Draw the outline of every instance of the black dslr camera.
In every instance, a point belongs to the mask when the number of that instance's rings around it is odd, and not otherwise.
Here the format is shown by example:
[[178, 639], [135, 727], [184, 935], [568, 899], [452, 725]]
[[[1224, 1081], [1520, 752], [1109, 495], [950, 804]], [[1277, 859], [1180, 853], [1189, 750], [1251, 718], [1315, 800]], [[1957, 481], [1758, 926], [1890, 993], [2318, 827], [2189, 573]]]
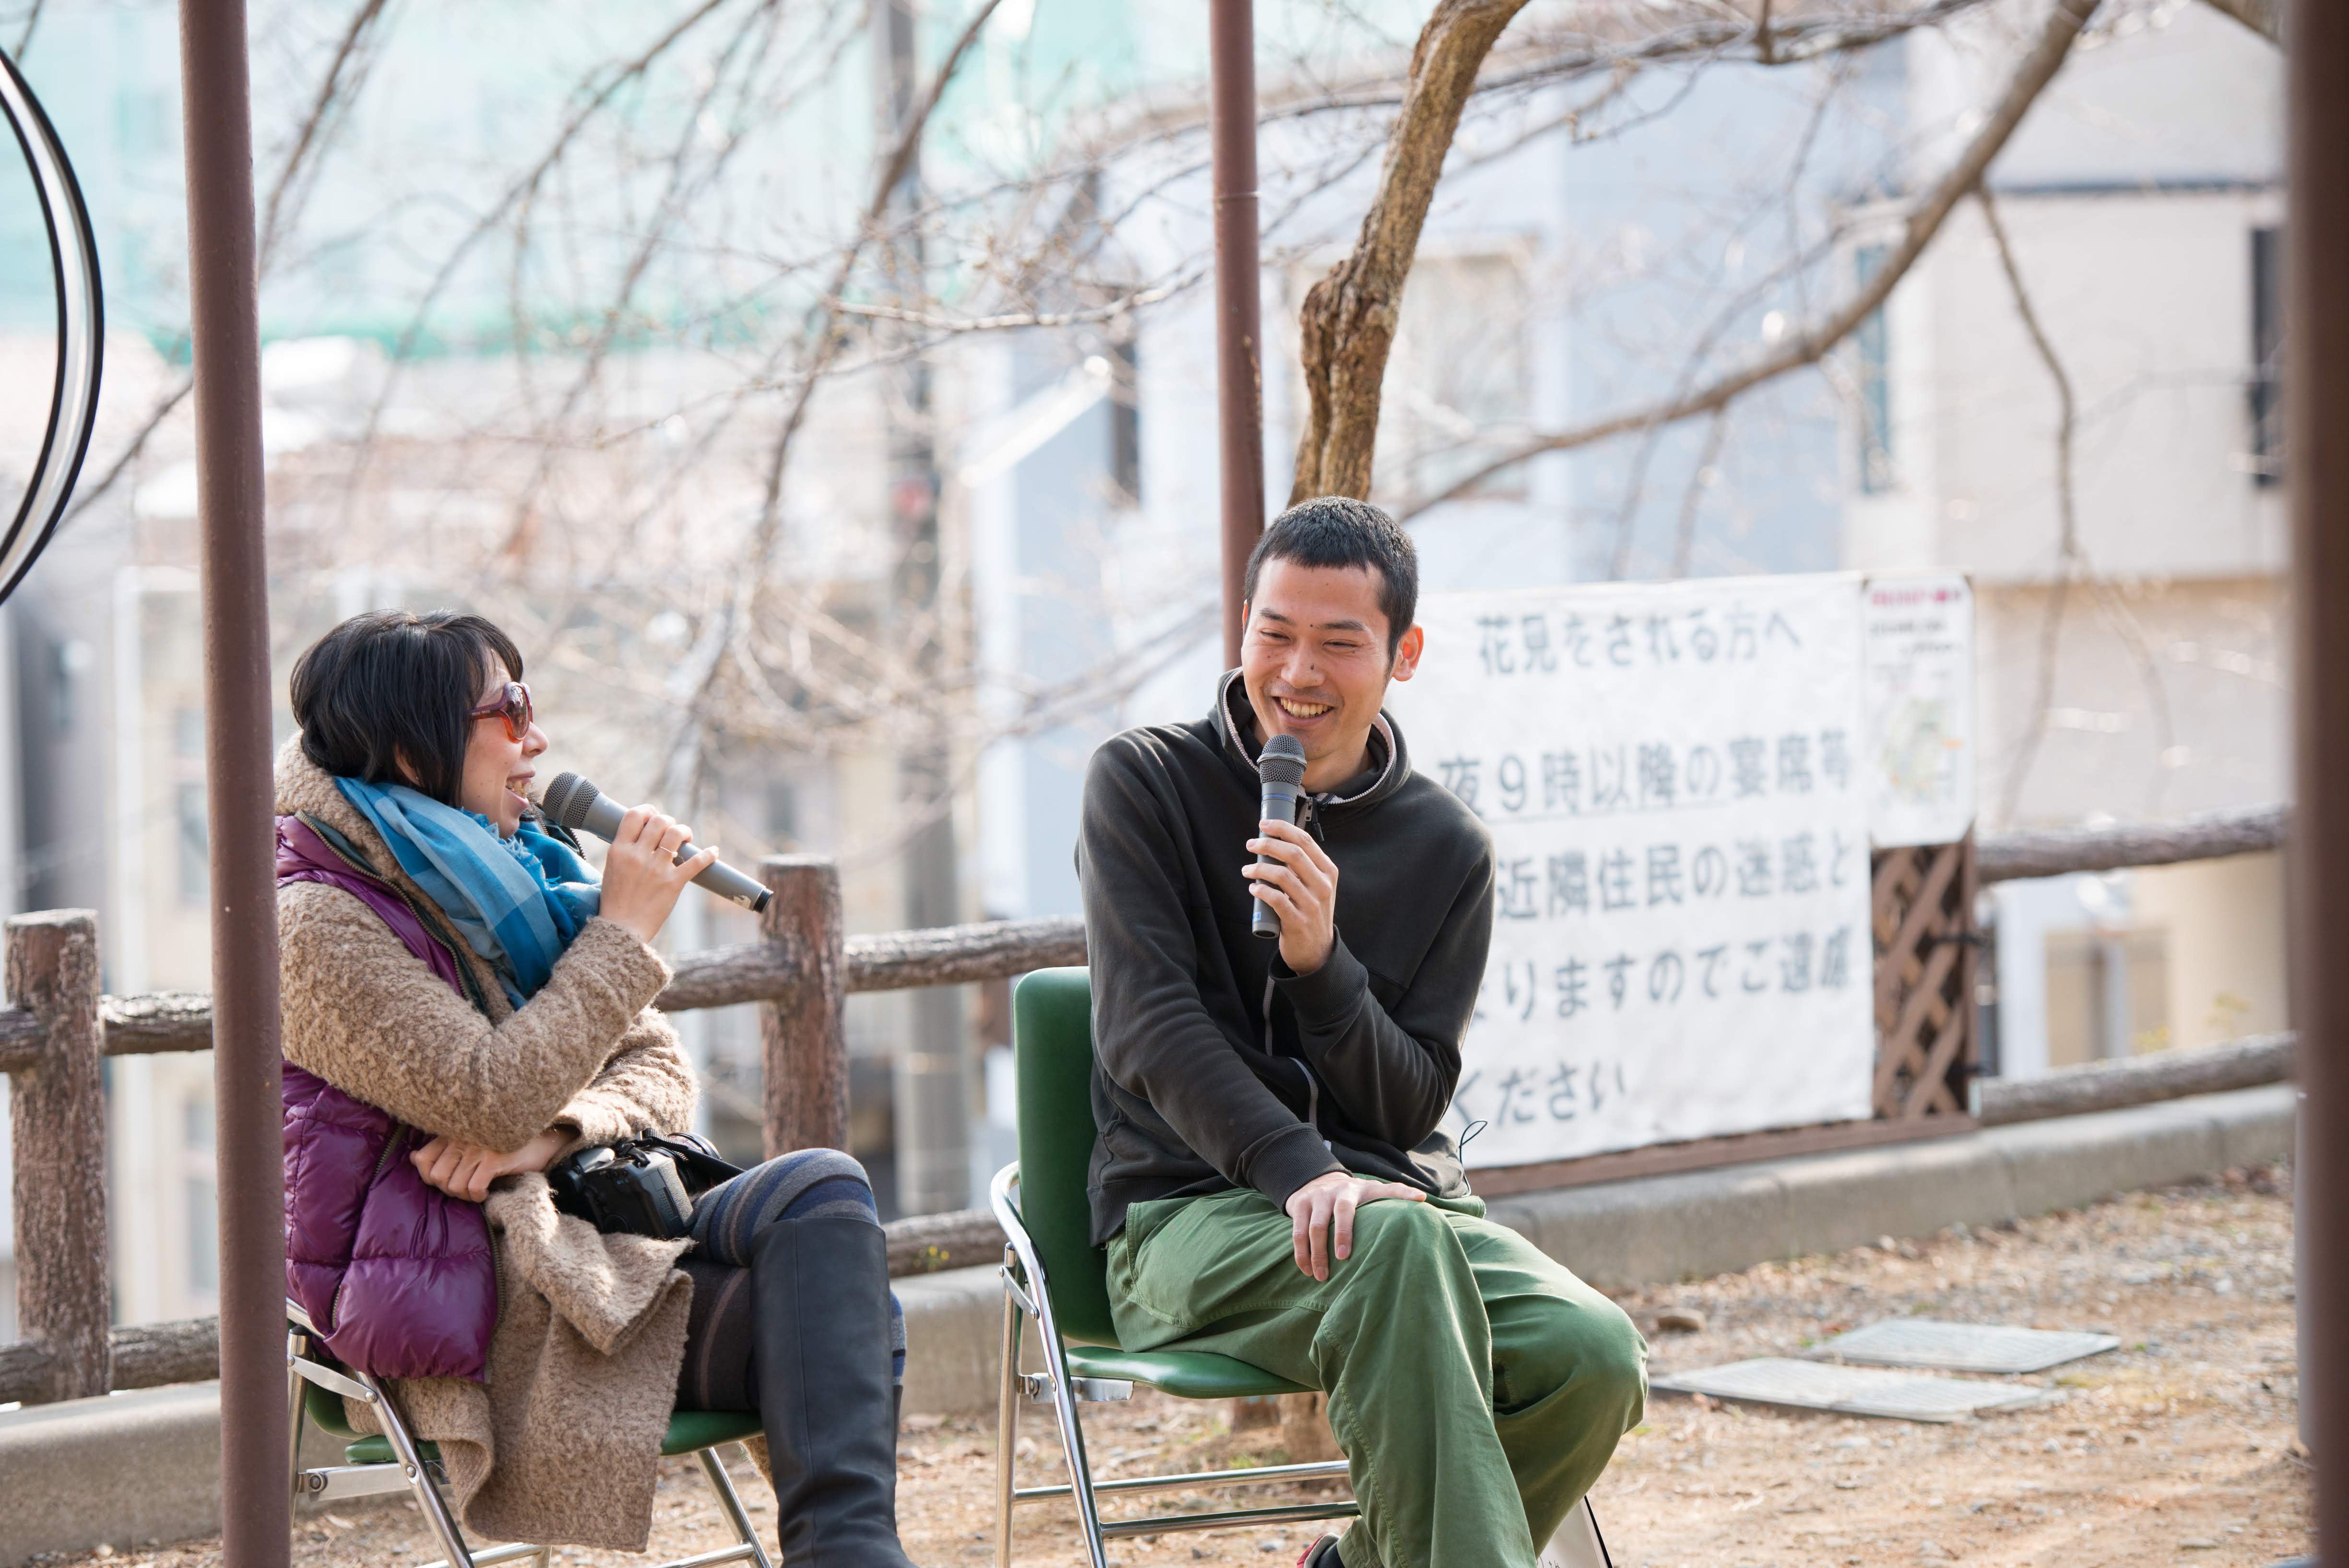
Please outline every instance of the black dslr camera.
[[580, 1148], [560, 1159], [546, 1171], [557, 1210], [591, 1221], [600, 1232], [638, 1234], [671, 1240], [689, 1233], [696, 1196], [740, 1172], [704, 1140], [691, 1135], [649, 1135]]

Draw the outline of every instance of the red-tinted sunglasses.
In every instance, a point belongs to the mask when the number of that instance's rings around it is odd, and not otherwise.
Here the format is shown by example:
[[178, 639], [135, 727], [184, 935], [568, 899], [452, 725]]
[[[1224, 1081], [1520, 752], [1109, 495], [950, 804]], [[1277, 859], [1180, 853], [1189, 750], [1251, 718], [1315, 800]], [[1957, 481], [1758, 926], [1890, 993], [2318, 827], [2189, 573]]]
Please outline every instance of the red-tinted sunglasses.
[[503, 696], [499, 701], [471, 711], [469, 718], [497, 716], [503, 720], [509, 739], [518, 743], [525, 739], [533, 719], [532, 697], [528, 686], [521, 681], [511, 681], [506, 684]]

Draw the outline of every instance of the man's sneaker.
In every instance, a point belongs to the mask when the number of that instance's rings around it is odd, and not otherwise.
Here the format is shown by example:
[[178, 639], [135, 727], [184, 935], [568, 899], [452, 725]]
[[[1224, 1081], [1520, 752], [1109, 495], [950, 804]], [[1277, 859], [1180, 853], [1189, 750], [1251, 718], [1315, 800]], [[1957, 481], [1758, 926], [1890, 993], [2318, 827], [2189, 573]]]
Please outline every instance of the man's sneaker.
[[1339, 1538], [1335, 1535], [1324, 1535], [1308, 1545], [1298, 1560], [1296, 1568], [1342, 1568], [1342, 1562], [1337, 1551]]

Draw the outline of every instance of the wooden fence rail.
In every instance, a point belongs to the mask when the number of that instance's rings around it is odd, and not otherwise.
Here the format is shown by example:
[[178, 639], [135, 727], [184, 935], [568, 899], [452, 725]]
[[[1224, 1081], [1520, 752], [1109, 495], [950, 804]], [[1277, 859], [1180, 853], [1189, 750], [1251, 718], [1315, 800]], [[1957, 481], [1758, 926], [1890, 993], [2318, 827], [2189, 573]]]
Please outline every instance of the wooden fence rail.
[[[1074, 916], [990, 922], [845, 938], [845, 992], [857, 993], [1005, 979], [1040, 968], [1083, 964], [1086, 951], [1082, 921]], [[788, 949], [769, 941], [731, 945], [681, 956], [675, 961], [672, 980], [655, 1003], [667, 1012], [778, 1000], [796, 987], [799, 973]], [[178, 992], [102, 997], [103, 1054], [123, 1055], [208, 1050], [211, 1046], [211, 1006], [208, 993]], [[0, 1072], [14, 1072], [36, 1061], [46, 1034], [29, 1012], [0, 1008]]]
[[[209, 1319], [110, 1331], [100, 1057], [209, 1049], [212, 1042], [210, 997], [197, 992], [99, 995], [96, 918], [88, 911], [53, 911], [8, 920], [5, 938], [6, 1007], [0, 1007], [0, 1069], [10, 1076], [19, 1343], [0, 1345], [0, 1401], [40, 1402], [208, 1376], [217, 1363], [217, 1324]], [[850, 938], [843, 932], [837, 868], [819, 857], [771, 857], [761, 877], [776, 893], [762, 919], [761, 940], [681, 957], [658, 1004], [670, 1012], [753, 1002], [761, 1006], [767, 1150], [846, 1146], [848, 1103], [842, 1006], [846, 994], [999, 979], [1086, 960], [1082, 923], [1072, 918], [986, 923]], [[2279, 847], [2289, 831], [2290, 808], [2275, 806], [2176, 823], [1983, 837], [1973, 847], [1980, 882], [2186, 861]], [[983, 1210], [902, 1220], [890, 1226], [893, 1274], [985, 1261], [1001, 1242]], [[2283, 1055], [2271, 1045], [2204, 1076], [2267, 1073]], [[2067, 1087], [2072, 1097], [2129, 1092], [2108, 1085]], [[2015, 1103], [2010, 1115], [2065, 1114]], [[1919, 1081], [1930, 1085], [1934, 1062], [1925, 1059]]]
[[2030, 831], [1983, 836], [1977, 840], [1978, 876], [1983, 883], [2075, 873], [2150, 867], [2280, 849], [2289, 836], [2291, 806], [2275, 805], [2245, 810], [2208, 814], [2163, 824], [2125, 825], [2091, 828]]

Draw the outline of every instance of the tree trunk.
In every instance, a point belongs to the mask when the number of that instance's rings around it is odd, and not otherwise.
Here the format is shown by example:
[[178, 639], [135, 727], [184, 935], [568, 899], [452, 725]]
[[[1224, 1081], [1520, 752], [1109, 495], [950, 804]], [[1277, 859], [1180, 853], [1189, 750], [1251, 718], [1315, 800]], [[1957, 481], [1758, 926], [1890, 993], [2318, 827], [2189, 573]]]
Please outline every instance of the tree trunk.
[[1356, 248], [1310, 289], [1300, 313], [1300, 358], [1309, 400], [1289, 504], [1327, 493], [1369, 498], [1382, 379], [1398, 322], [1403, 289], [1436, 183], [1479, 69], [1499, 36], [1526, 0], [1441, 0], [1414, 47], [1402, 107], [1389, 141], [1377, 194], [1366, 214]]

